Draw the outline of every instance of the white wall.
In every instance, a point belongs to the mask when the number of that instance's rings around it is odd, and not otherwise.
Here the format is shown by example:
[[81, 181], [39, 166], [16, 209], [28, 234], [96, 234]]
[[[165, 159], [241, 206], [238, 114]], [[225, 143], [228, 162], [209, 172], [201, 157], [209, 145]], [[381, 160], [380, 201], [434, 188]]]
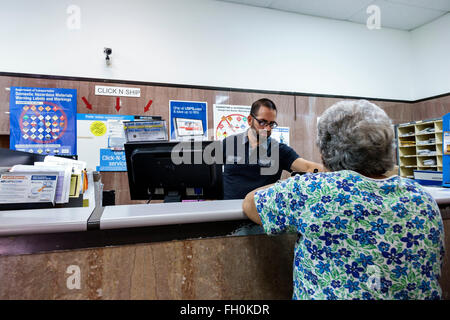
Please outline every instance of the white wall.
[[429, 97], [450, 92], [450, 13], [441, 18], [417, 29], [411, 32], [413, 60], [412, 69], [414, 77], [414, 91], [413, 95], [415, 100]]
[[[156, 0], [112, 1], [62, 0], [18, 1], [0, 0], [0, 71], [116, 79], [185, 84], [271, 90], [409, 100], [413, 98], [411, 40], [410, 33], [391, 29], [368, 30], [364, 25], [318, 18], [212, 0]], [[66, 9], [72, 3], [81, 7], [81, 31], [68, 30], [66, 26]], [[106, 67], [102, 51], [105, 45], [113, 49], [111, 67]]]

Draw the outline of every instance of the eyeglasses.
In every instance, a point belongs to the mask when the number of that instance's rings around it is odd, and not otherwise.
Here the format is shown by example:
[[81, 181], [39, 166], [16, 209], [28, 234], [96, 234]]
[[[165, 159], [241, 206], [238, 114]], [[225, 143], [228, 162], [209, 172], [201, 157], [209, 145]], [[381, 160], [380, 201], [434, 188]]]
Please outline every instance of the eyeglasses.
[[277, 122], [273, 121], [271, 122], [267, 122], [269, 121], [257, 119], [255, 115], [251, 113], [250, 115], [257, 121], [259, 125], [263, 127], [270, 126], [270, 128], [274, 128], [278, 126]]

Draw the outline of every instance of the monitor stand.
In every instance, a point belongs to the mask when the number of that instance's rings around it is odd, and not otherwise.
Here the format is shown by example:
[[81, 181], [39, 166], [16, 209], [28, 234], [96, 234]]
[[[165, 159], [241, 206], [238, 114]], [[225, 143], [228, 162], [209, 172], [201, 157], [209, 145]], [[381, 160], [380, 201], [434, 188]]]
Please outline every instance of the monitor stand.
[[164, 203], [175, 202], [181, 202], [181, 195], [176, 191], [169, 191], [167, 195], [166, 195], [164, 199]]

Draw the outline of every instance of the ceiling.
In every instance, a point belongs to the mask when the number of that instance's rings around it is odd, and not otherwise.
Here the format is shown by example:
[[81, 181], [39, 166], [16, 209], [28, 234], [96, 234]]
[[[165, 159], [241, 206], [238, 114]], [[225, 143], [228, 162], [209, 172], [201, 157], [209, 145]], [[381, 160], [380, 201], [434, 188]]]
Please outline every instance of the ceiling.
[[365, 24], [369, 16], [366, 10], [369, 5], [376, 5], [380, 8], [381, 16], [381, 27], [391, 28], [409, 31], [428, 23], [450, 12], [450, 0], [217, 0], [228, 2], [260, 7], [302, 14], [346, 21]]

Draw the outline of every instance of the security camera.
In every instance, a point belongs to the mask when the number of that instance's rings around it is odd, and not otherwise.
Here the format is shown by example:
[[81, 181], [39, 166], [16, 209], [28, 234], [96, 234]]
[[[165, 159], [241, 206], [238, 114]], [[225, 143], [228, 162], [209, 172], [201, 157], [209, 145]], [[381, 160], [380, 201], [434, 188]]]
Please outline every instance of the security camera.
[[112, 49], [110, 48], [106, 48], [105, 46], [104, 51], [105, 55], [106, 53], [106, 64], [109, 65], [110, 65], [110, 59], [109, 55], [113, 54], [112, 53]]

